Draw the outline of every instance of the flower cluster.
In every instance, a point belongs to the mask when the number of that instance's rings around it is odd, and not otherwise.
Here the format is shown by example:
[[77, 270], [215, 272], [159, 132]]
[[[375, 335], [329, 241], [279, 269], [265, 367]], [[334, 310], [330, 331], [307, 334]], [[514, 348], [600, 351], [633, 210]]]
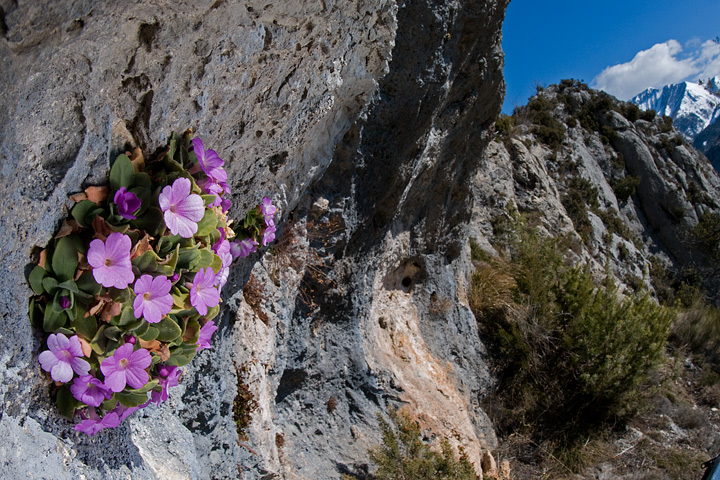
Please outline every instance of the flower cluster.
[[259, 244], [266, 246], [275, 239], [274, 217], [277, 210], [268, 197], [248, 213], [235, 232], [226, 214], [231, 206], [224, 162], [217, 153], [187, 133], [172, 135], [165, 151], [147, 163], [138, 149], [133, 155], [120, 155], [110, 169], [109, 187], [92, 187], [72, 197], [76, 202], [70, 215], [27, 278], [34, 293], [30, 300], [29, 315], [32, 324], [46, 333], [45, 348], [38, 356], [41, 368], [55, 381], [56, 401], [61, 412], [69, 417], [78, 414], [81, 420], [74, 429], [92, 435], [105, 428], [115, 427], [136, 410], [168, 399], [168, 388], [179, 384], [183, 366], [192, 360], [197, 350], [210, 348], [210, 338], [218, 328], [213, 320], [220, 310], [220, 292], [227, 279], [232, 261], [256, 251]]

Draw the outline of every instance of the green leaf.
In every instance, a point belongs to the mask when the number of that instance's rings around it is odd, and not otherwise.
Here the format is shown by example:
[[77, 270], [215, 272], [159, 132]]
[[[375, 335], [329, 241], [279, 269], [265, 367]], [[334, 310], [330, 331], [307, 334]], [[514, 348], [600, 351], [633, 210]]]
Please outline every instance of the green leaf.
[[70, 292], [77, 293], [79, 291], [76, 283], [71, 279], [69, 280], [64, 281], [57, 286]]
[[70, 322], [71, 328], [77, 332], [80, 335], [87, 339], [94, 339], [97, 333], [98, 329], [97, 321], [95, 316], [91, 316], [85, 317], [80, 315], [76, 315], [76, 318]]
[[47, 332], [52, 333], [66, 324], [68, 318], [66, 312], [60, 307], [57, 295], [54, 300], [46, 306], [43, 321], [43, 330]]
[[170, 317], [165, 317], [159, 322], [154, 324], [154, 328], [158, 329], [158, 334], [156, 339], [162, 342], [170, 342], [174, 340], [182, 335], [182, 331], [179, 325]]
[[103, 333], [105, 337], [111, 340], [119, 341], [122, 335], [122, 331], [119, 327], [115, 326], [108, 326], [104, 331]]
[[181, 248], [179, 252], [178, 263], [178, 268], [184, 268], [191, 271], [197, 271], [196, 267], [200, 259], [200, 253], [196, 247], [194, 248]]
[[143, 393], [137, 393], [134, 391], [128, 391], [126, 390], [121, 392], [115, 393], [115, 396], [122, 405], [126, 407], [133, 407], [138, 406], [146, 402], [148, 398], [147, 392]]
[[101, 403], [100, 408], [106, 411], [110, 411], [114, 409], [117, 405], [118, 401], [114, 394], [110, 399], [106, 400]]
[[163, 212], [157, 206], [150, 206], [139, 215], [137, 219], [130, 222], [133, 227], [144, 231], [153, 236], [159, 235], [165, 227]]
[[208, 312], [206, 316], [205, 314], [205, 319], [209, 321], [213, 319], [219, 314], [220, 310], [220, 306], [218, 305], [208, 309]]
[[[185, 338], [185, 342], [193, 345], [197, 344], [200, 329], [200, 325], [198, 321], [194, 319], [190, 319], [186, 322], [185, 329], [183, 332], [183, 336], [188, 338]], [[189, 331], [193, 331], [192, 335], [188, 336]]]
[[118, 322], [118, 326], [127, 327], [125, 328], [132, 329], [127, 326], [134, 323], [138, 320], [134, 314], [134, 310], [132, 306], [125, 306], [122, 311]]
[[29, 303], [29, 308], [28, 313], [31, 325], [38, 329], [42, 329], [43, 325], [43, 321], [44, 313], [39, 303], [32, 297]]
[[206, 207], [212, 204], [216, 200], [217, 196], [215, 195], [204, 194], [200, 196], [203, 200]]
[[57, 292], [59, 285], [58, 281], [54, 277], [46, 276], [42, 281], [42, 285], [44, 290], [49, 294], [53, 295]]
[[218, 222], [217, 215], [214, 211], [210, 209], [206, 209], [203, 217], [198, 223], [198, 230], [195, 234], [195, 236], [203, 236], [208, 235], [217, 229], [217, 224]]
[[101, 285], [95, 281], [91, 271], [86, 271], [77, 279], [76, 284], [80, 290], [90, 295], [99, 295], [102, 289]]
[[56, 403], [61, 414], [69, 419], [72, 419], [76, 408], [80, 407], [81, 403], [77, 401], [71, 393], [69, 384], [66, 384], [57, 392]]
[[130, 188], [132, 185], [135, 173], [134, 167], [129, 158], [123, 154], [117, 157], [111, 168], [109, 179], [111, 190], [116, 191], [123, 187]]
[[93, 220], [97, 215], [101, 215], [103, 213], [104, 209], [93, 202], [89, 200], [83, 200], [79, 202], [72, 208], [71, 213], [72, 217], [82, 226], [86, 228], [90, 228]]
[[[142, 189], [147, 189], [148, 193], [152, 191], [152, 184], [150, 176], [144, 172], [139, 172], [135, 174], [133, 181], [133, 189], [128, 189], [140, 197], [137, 190]], [[141, 202], [144, 199], [140, 198]]]
[[145, 393], [151, 390], [156, 387], [159, 383], [158, 379], [154, 379], [149, 381], [144, 385], [144, 386], [139, 389], [128, 389], [126, 390], [130, 393]]
[[178, 235], [169, 235], [161, 237], [158, 241], [157, 247], [160, 257], [168, 254], [176, 248], [180, 243], [183, 238]]
[[217, 259], [220, 260], [220, 267], [221, 265], [221, 259], [214, 254], [210, 249], [206, 248], [201, 248], [203, 249], [199, 249], [200, 257], [197, 262], [197, 263], [193, 269], [194, 271], [196, 267], [198, 270], [204, 268], [212, 266], [215, 258], [219, 258]]
[[43, 268], [39, 266], [35, 266], [30, 273], [28, 277], [28, 282], [30, 286], [36, 295], [41, 295], [46, 291], [43, 287], [43, 279], [46, 277], [47, 273]]
[[143, 335], [139, 335], [139, 339], [140, 338], [145, 341], [150, 341], [155, 340], [158, 336], [159, 334], [159, 330], [155, 327], [153, 326], [149, 326], [148, 330]]
[[222, 266], [222, 260], [219, 256], [215, 255], [213, 255], [213, 259], [211, 264], [210, 266], [216, 274], [221, 270]]
[[138, 269], [142, 273], [155, 272], [157, 269], [159, 258], [153, 250], [149, 250], [131, 261], [132, 265]]
[[147, 332], [150, 326], [150, 324], [146, 321], [141, 319], [141, 321], [140, 325], [139, 325], [133, 329], [131, 329], [136, 336], [141, 337]]
[[192, 356], [188, 355], [184, 355], [179, 353], [175, 354], [171, 354], [170, 358], [164, 363], [169, 366], [174, 366], [181, 367], [187, 365], [191, 361], [194, 356], [194, 353]]
[[104, 331], [108, 328], [107, 325], [101, 325], [98, 329], [95, 335], [90, 343], [92, 349], [95, 353], [99, 355], [103, 355], [106, 351], [107, 345], [107, 338], [104, 334]]
[[85, 253], [85, 246], [79, 236], [75, 235], [69, 235], [58, 239], [55, 248], [52, 259], [52, 268], [55, 273], [56, 278], [61, 282], [73, 279], [78, 265], [78, 252]]

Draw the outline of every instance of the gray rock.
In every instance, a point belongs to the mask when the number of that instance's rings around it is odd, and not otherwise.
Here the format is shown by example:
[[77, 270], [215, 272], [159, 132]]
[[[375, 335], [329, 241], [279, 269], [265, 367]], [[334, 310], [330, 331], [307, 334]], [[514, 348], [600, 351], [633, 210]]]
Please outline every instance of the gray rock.
[[[391, 406], [409, 405], [439, 435], [453, 434], [479, 458], [481, 448], [494, 445], [494, 432], [477, 402], [490, 383], [482, 345], [466, 300], [468, 261], [466, 225], [471, 216], [470, 187], [502, 98], [500, 28], [507, 0], [445, 3], [368, 0], [345, 5], [307, 0], [268, 2], [207, 1], [164, 4], [83, 1], [2, 3], [0, 91], [0, 186], [5, 197], [0, 216], [5, 273], [0, 280], [0, 311], [5, 327], [0, 335], [0, 429], [5, 435], [0, 472], [2, 478], [49, 475], [53, 478], [271, 478], [338, 478], [343, 471], [364, 467], [368, 447], [379, 444], [376, 414]], [[50, 402], [47, 381], [37, 362], [38, 342], [25, 314], [29, 292], [24, 278], [36, 252], [48, 242], [69, 208], [68, 194], [105, 181], [112, 158], [135, 145], [148, 154], [163, 146], [171, 131], [190, 127], [226, 160], [234, 201], [233, 216], [255, 205], [265, 195], [273, 196], [282, 211], [277, 223], [288, 240], [268, 253], [237, 264], [225, 289], [225, 305], [212, 350], [201, 352], [185, 371], [182, 384], [165, 405], [139, 412], [118, 428], [89, 438], [74, 431]], [[248, 381], [260, 404], [246, 444], [239, 444], [231, 410], [238, 386], [233, 362], [248, 364]], [[241, 291], [250, 278], [265, 284], [259, 303], [250, 305]], [[322, 197], [328, 206], [313, 210], [316, 219], [306, 217], [308, 208]]]

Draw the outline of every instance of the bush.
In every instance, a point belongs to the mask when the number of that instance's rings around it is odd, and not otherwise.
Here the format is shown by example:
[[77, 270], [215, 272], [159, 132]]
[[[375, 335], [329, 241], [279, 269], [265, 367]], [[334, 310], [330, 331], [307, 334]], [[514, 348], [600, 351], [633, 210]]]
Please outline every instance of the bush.
[[495, 124], [495, 131], [498, 135], [505, 136], [505, 137], [509, 136], [512, 130], [515, 125], [515, 121], [514, 117], [505, 114], [501, 114], [497, 120]]
[[401, 412], [389, 410], [391, 424], [379, 415], [380, 426], [383, 440], [382, 446], [370, 450], [370, 460], [379, 467], [373, 476], [378, 480], [400, 480], [404, 479], [423, 480], [478, 480], [474, 468], [466, 454], [461, 449], [459, 459], [454, 450], [446, 439], [441, 440], [441, 453], [432, 450], [429, 445], [422, 441], [419, 425], [407, 415]]
[[[513, 243], [509, 247], [511, 258], [505, 272], [495, 272], [492, 276], [511, 275], [515, 281], [511, 301], [506, 305], [475, 302], [476, 298], [487, 298], [487, 294], [471, 295], [471, 307], [477, 318], [482, 334], [495, 354], [499, 376], [498, 391], [490, 398], [488, 408], [501, 431], [524, 431], [540, 442], [549, 441], [562, 448], [570, 446], [597, 426], [632, 410], [634, 387], [647, 377], [648, 372], [661, 358], [675, 311], [657, 305], [648, 295], [635, 294], [620, 299], [618, 288], [609, 276], [597, 287], [587, 269], [567, 267], [563, 262], [556, 240], [543, 238], [519, 223]], [[487, 283], [476, 282], [475, 275], [470, 289], [487, 289]], [[500, 268], [499, 262], [493, 266], [481, 265], [480, 268]]]
[[641, 179], [640, 177], [630, 176], [626, 176], [615, 182], [611, 185], [613, 189], [617, 198], [620, 202], [624, 202], [628, 200], [630, 196], [635, 194], [638, 186], [640, 185]]
[[642, 112], [640, 118], [646, 121], [651, 122], [653, 121], [656, 116], [656, 111], [653, 109], [649, 109], [649, 110]]

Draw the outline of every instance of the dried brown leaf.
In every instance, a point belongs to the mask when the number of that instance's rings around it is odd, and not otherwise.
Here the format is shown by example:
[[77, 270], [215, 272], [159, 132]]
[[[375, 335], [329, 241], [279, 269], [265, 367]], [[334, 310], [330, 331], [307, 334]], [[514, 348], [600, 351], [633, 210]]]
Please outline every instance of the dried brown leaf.
[[69, 198], [74, 202], [79, 202], [87, 199], [87, 195], [83, 192], [79, 192], [79, 193], [72, 194]]
[[109, 190], [107, 186], [101, 186], [99, 187], [95, 186], [91, 186], [86, 188], [85, 192], [87, 196], [87, 199], [97, 204], [106, 201], [109, 195]]
[[78, 224], [76, 220], [71, 219], [69, 220], [64, 220], [58, 232], [55, 237], [58, 238], [64, 237], [71, 234], [71, 233], [75, 233], [81, 231], [82, 227]]
[[131, 259], [135, 259], [150, 250], [151, 250], [150, 241], [154, 238], [149, 235], [145, 234], [135, 245], [131, 253]]

